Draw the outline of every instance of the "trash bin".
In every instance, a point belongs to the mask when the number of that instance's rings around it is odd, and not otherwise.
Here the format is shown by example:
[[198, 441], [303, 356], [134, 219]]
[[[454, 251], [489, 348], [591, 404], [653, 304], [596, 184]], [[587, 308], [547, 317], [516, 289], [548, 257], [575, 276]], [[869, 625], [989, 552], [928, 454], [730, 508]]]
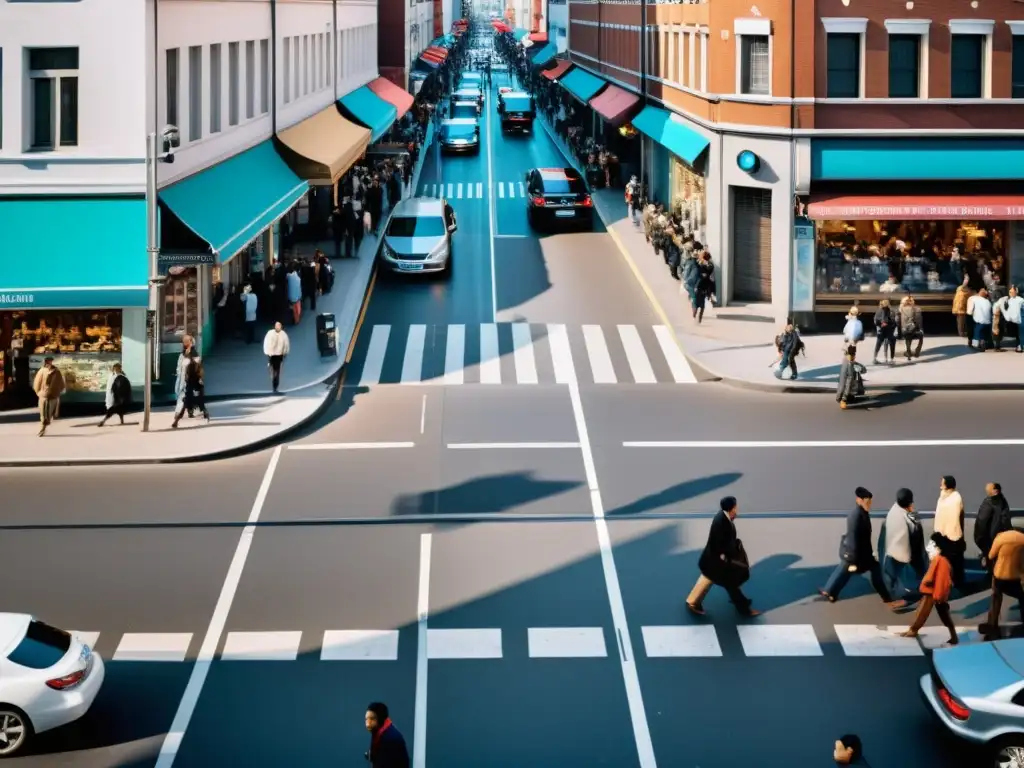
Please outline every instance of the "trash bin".
[[319, 313], [316, 319], [316, 327], [317, 345], [321, 357], [336, 357], [338, 353], [337, 342], [337, 334], [335, 320], [335, 315], [332, 313]]

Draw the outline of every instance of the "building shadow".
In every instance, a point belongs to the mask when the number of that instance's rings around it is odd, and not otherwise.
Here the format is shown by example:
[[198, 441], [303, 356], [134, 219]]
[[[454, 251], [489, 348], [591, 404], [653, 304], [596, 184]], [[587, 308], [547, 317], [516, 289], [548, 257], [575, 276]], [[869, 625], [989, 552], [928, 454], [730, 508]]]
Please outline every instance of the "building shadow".
[[729, 472], [688, 480], [636, 500], [628, 504], [616, 508], [608, 512], [608, 516], [622, 516], [635, 515], [662, 509], [689, 499], [709, 493], [735, 483], [742, 477], [742, 473]]
[[486, 515], [497, 514], [582, 487], [582, 482], [575, 480], [550, 480], [537, 478], [534, 472], [515, 472], [479, 477], [443, 488], [412, 494], [403, 494], [396, 497], [391, 506], [391, 516], [398, 517], [417, 515]]

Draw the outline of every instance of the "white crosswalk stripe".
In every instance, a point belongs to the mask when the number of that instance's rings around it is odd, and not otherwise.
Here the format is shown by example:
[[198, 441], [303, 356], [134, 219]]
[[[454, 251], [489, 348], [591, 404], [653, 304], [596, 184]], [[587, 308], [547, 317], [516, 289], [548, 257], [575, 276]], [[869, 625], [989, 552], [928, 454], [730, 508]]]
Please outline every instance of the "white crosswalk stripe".
[[463, 183], [457, 183], [456, 199], [462, 199], [463, 195]]
[[[916, 639], [898, 636], [908, 626], [838, 625], [816, 629], [812, 624], [779, 624], [763, 623], [726, 627], [709, 624], [641, 626], [644, 652], [648, 658], [675, 659], [717, 658], [739, 654], [751, 658], [818, 658], [838, 653], [855, 658], [915, 658], [944, 645], [949, 638], [944, 626], [927, 625]], [[574, 626], [512, 629], [486, 628], [428, 629], [427, 646], [429, 659], [501, 659], [511, 647], [511, 655], [540, 659], [607, 658], [615, 643], [611, 628]], [[415, 652], [414, 643], [400, 644], [398, 629], [350, 629], [318, 631], [227, 631], [219, 661], [285, 662], [298, 660], [304, 639], [319, 646], [319, 660], [326, 662], [374, 662], [397, 661], [401, 653]], [[186, 663], [194, 633], [134, 633], [74, 632], [77, 637], [94, 649], [102, 641], [100, 655], [112, 662]], [[956, 627], [961, 645], [984, 642], [976, 627]], [[826, 655], [824, 646], [833, 646]], [[832, 639], [839, 638], [838, 649]]]
[[[393, 333], [391, 325], [373, 325], [368, 343], [358, 350], [353, 363], [359, 386], [424, 383], [426, 378], [443, 385], [482, 384], [572, 384], [695, 384], [698, 380], [667, 327], [624, 325], [606, 328], [598, 325], [569, 326], [562, 324], [533, 325], [521, 322], [484, 324], [476, 326], [454, 325], [430, 327], [418, 323]], [[574, 358], [586, 356], [586, 364]]]
[[480, 182], [476, 182], [476, 198], [483, 198], [483, 184]]
[[505, 197], [504, 190], [504, 184], [500, 182], [497, 184], [498, 194], [499, 198], [503, 198]]
[[454, 184], [450, 183], [447, 186], [447, 193], [446, 197], [448, 198], [452, 198], [453, 196], [453, 185]]

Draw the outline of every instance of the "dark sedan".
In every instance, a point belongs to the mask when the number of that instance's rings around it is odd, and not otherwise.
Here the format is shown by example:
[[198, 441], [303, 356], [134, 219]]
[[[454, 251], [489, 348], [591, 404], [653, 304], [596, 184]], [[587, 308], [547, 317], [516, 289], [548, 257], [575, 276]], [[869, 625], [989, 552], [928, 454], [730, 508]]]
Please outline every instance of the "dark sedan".
[[541, 225], [572, 224], [590, 229], [593, 224], [593, 202], [585, 182], [578, 172], [571, 168], [540, 168], [526, 172], [527, 212], [529, 223], [536, 228]]

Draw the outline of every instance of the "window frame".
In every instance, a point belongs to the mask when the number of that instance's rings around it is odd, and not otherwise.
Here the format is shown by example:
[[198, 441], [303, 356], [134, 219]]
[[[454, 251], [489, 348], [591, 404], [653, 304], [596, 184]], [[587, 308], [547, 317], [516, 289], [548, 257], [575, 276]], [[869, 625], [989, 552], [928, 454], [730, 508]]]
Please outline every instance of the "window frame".
[[[760, 18], [743, 18], [734, 20], [733, 35], [735, 39], [735, 63], [734, 94], [744, 99], [757, 100], [764, 100], [772, 98], [774, 93], [774, 45], [771, 20]], [[766, 93], [745, 93], [743, 89], [743, 75], [745, 68], [743, 58], [744, 44], [742, 40], [746, 37], [766, 37], [768, 42], [768, 84]], [[702, 90], [706, 89], [705, 73], [706, 55], [706, 45], [701, 52], [701, 74]]]
[[283, 68], [282, 72], [283, 86], [282, 96], [284, 105], [290, 103], [291, 99], [291, 75], [292, 71], [291, 60], [291, 38], [287, 36], [283, 38], [283, 49], [282, 54]]
[[[1010, 69], [1011, 81], [1011, 87], [1010, 98], [1015, 99], [1024, 99], [1024, 29], [1021, 34], [1013, 33], [1011, 44], [1011, 65]], [[1020, 84], [1015, 82], [1014, 71], [1019, 53], [1020, 55]], [[1019, 95], [1015, 95], [1015, 89], [1019, 88]]]
[[[949, 59], [950, 71], [950, 99], [985, 99], [986, 85], [986, 58], [987, 36], [973, 33], [953, 33], [950, 37]], [[965, 42], [970, 39], [972, 45], [977, 43], [977, 95], [957, 95], [954, 91], [956, 76], [956, 58], [954, 54], [958, 42]]]
[[229, 128], [239, 125], [241, 115], [241, 47], [238, 41], [228, 42], [228, 122]]
[[209, 100], [209, 131], [211, 135], [222, 132], [223, 90], [223, 52], [221, 43], [214, 43], [209, 45], [209, 73], [210, 79]]
[[[901, 33], [890, 33], [888, 39], [888, 98], [895, 99], [916, 99], [921, 98], [922, 60], [922, 40], [921, 35]], [[898, 94], [893, 92], [894, 69], [893, 48], [894, 41], [903, 44], [912, 42], [914, 54], [913, 86], [912, 93], [904, 93]], [[909, 74], [900, 68], [897, 73]]]
[[[827, 32], [826, 37], [826, 47], [825, 58], [826, 70], [825, 97], [832, 99], [855, 99], [864, 97], [865, 85], [863, 74], [863, 36], [858, 33], [844, 32]], [[833, 51], [838, 49], [840, 39], [843, 43], [852, 42], [856, 56], [856, 61], [851, 69], [855, 74], [856, 80], [855, 87], [852, 92], [833, 93], [833, 82], [832, 73], [846, 72], [847, 69], [840, 70], [836, 67], [830, 66], [830, 56]], [[838, 82], [835, 88], [838, 92]]]
[[271, 92], [270, 83], [270, 42], [268, 38], [259, 40], [259, 62], [260, 82], [259, 86], [260, 96], [260, 115], [264, 115], [269, 114], [270, 108], [270, 96]]
[[178, 126], [180, 117], [181, 59], [181, 48], [169, 48], [164, 51], [164, 110], [165, 122], [169, 125]]
[[204, 135], [203, 106], [203, 46], [188, 46], [189, 101], [189, 116], [188, 137], [189, 142], [200, 141]]
[[[741, 35], [737, 38], [740, 49], [740, 73], [739, 94], [746, 96], [771, 97], [772, 36], [754, 35]], [[767, 81], [763, 90], [752, 90], [752, 56], [754, 43], [762, 40], [766, 43], [767, 63]]]
[[[28, 95], [30, 103], [29, 113], [31, 121], [29, 135], [28, 150], [32, 152], [55, 152], [78, 149], [79, 143], [78, 87], [80, 78], [80, 68], [70, 69], [64, 68], [30, 69], [32, 52], [61, 49], [74, 49], [80, 66], [80, 50], [78, 46], [40, 46], [25, 48], [26, 78], [28, 82]], [[49, 105], [49, 143], [37, 142], [36, 97], [35, 81], [50, 81], [50, 92], [47, 98]], [[65, 143], [63, 138], [64, 120], [63, 97], [63, 84], [65, 80], [74, 82], [76, 106], [74, 112], [74, 141]]]
[[930, 28], [932, 21], [928, 19], [885, 19], [884, 25], [889, 36], [918, 36], [918, 95], [914, 97], [895, 97], [889, 96], [889, 98], [921, 100], [929, 98], [930, 42]]
[[254, 118], [256, 113], [256, 89], [257, 67], [256, 40], [247, 40], [245, 43], [245, 65], [244, 69], [245, 75], [245, 120], [250, 120]]
[[[993, 37], [996, 20], [990, 19], [949, 19], [948, 28], [950, 33], [949, 56], [950, 98], [956, 100], [975, 101], [981, 99], [988, 99], [992, 97], [993, 70]], [[954, 38], [961, 36], [975, 36], [981, 38], [980, 63], [980, 96], [974, 97], [954, 96], [952, 91], [953, 81], [953, 50]]]
[[[826, 33], [826, 76], [824, 86], [824, 98], [832, 100], [857, 99], [865, 99], [866, 91], [866, 34], [868, 22], [868, 18], [840, 17], [822, 17], [821, 21]], [[856, 97], [836, 97], [828, 95], [828, 68], [827, 64], [828, 48], [828, 36], [841, 35], [859, 35], [858, 56], [858, 84]]]

